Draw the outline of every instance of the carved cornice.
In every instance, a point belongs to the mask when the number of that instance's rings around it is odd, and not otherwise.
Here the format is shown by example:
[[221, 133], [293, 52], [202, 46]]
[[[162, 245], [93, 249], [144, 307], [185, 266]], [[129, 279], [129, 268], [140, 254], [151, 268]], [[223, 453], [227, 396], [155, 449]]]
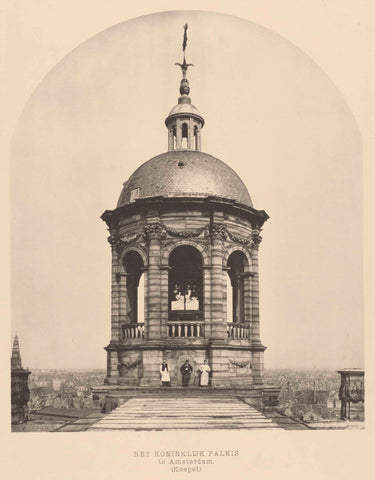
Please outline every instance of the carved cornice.
[[117, 228], [118, 222], [122, 219], [126, 218], [138, 213], [145, 207], [152, 209], [156, 207], [161, 211], [161, 215], [165, 211], [169, 212], [171, 208], [188, 209], [192, 206], [200, 211], [224, 211], [224, 213], [233, 213], [244, 218], [254, 225], [262, 226], [269, 217], [265, 211], [256, 209], [252, 207], [236, 203], [232, 200], [213, 196], [201, 198], [199, 197], [174, 197], [172, 198], [160, 196], [156, 197], [139, 199], [135, 202], [117, 208], [113, 210], [106, 210], [101, 217], [109, 227]]

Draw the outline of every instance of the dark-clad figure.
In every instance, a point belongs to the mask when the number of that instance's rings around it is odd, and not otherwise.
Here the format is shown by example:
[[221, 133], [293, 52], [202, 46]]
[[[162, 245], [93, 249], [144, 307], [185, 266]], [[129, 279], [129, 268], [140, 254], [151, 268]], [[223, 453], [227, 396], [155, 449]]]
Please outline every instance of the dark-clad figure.
[[191, 374], [193, 370], [192, 366], [190, 365], [189, 360], [186, 360], [184, 364], [182, 365], [180, 369], [182, 376], [182, 385], [185, 387], [189, 385]]

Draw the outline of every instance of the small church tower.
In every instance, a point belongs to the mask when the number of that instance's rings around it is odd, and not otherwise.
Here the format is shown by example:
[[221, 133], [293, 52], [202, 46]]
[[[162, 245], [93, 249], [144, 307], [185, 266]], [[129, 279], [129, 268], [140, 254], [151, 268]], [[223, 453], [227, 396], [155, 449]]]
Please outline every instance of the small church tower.
[[28, 408], [27, 404], [29, 400], [30, 394], [28, 386], [28, 378], [31, 373], [29, 370], [23, 368], [20, 354], [20, 350], [18, 337], [17, 334], [14, 338], [11, 361], [11, 403], [12, 423], [22, 423], [28, 420]]

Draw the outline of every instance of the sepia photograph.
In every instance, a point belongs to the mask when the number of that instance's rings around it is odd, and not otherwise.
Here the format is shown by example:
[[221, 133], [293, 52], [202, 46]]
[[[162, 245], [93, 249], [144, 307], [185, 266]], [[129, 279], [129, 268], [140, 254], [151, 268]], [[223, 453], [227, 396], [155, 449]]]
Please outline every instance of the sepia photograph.
[[[37, 433], [55, 433], [42, 438], [71, 439], [83, 434], [87, 442], [123, 442], [135, 479], [137, 464], [152, 470], [157, 464], [161, 475], [179, 474], [182, 479], [198, 473], [207, 479], [223, 460], [231, 464], [247, 453], [247, 442], [306, 432], [305, 441], [317, 431], [340, 436], [365, 430], [363, 187], [362, 136], [358, 121], [341, 89], [308, 50], [253, 19], [212, 10], [175, 8], [126, 17], [66, 44], [64, 55], [56, 55], [58, 45], [50, 44], [51, 60], [38, 67], [12, 128], [10, 151], [10, 299], [8, 432], [22, 443]], [[144, 434], [157, 443], [137, 448]], [[203, 442], [198, 447], [195, 439], [212, 438], [223, 444]], [[15, 8], [13, 15], [19, 19], [28, 11]], [[241, 437], [241, 442], [224, 441]]]

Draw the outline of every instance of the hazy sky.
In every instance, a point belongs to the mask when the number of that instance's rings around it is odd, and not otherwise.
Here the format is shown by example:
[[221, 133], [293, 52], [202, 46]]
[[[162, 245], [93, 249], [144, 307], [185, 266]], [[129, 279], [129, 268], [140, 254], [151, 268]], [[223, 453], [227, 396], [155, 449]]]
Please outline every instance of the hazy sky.
[[222, 15], [199, 12], [175, 12], [154, 15], [119, 24], [95, 36], [71, 52], [44, 78], [26, 106], [14, 133], [12, 151], [12, 334], [17, 329], [20, 339], [22, 356], [30, 367], [106, 367], [104, 347], [110, 339], [110, 252], [105, 224], [99, 219], [104, 210], [115, 208], [123, 183], [140, 164], [167, 149], [167, 132], [163, 121], [177, 101], [180, 73], [174, 63], [181, 60], [182, 25], [189, 23], [187, 60], [196, 66], [189, 71], [192, 101], [206, 120], [202, 135], [202, 149], [228, 163], [241, 176], [251, 195], [255, 208], [264, 209], [271, 217], [264, 227], [260, 253], [261, 339], [268, 348], [265, 353], [265, 367], [346, 367], [363, 366], [361, 180], [361, 139], [352, 115], [341, 95], [325, 73], [303, 53], [286, 40], [253, 23]]

